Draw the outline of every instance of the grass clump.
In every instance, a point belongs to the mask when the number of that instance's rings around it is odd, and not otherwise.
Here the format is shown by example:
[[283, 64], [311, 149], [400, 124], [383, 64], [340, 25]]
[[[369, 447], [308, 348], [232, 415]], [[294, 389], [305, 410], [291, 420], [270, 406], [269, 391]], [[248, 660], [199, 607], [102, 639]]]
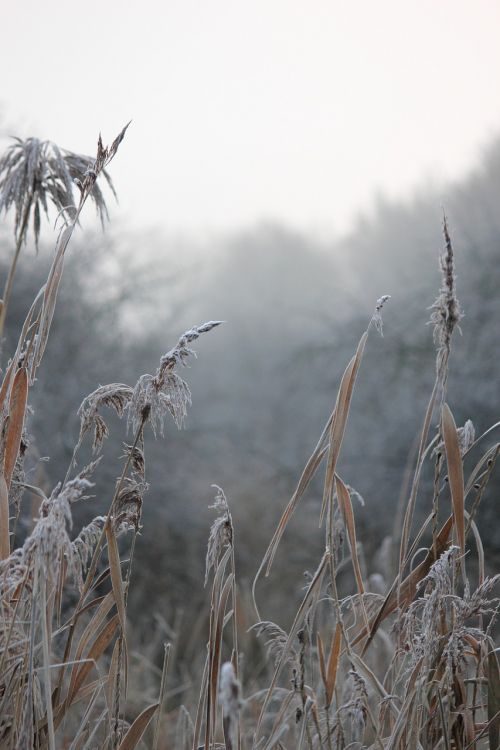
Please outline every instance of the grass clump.
[[[208, 633], [197, 645], [203, 664], [196, 682], [181, 689], [181, 701], [170, 705], [168, 687], [175, 652], [166, 643], [155, 698], [132, 714], [129, 699], [134, 691], [127, 612], [135, 547], [147, 490], [146, 431], [161, 435], [167, 417], [181, 428], [190, 402], [190, 389], [179, 373], [193, 352], [190, 345], [221, 323], [215, 320], [187, 330], [161, 359], [154, 375], [142, 374], [135, 385], [116, 382], [96, 388], [79, 407], [80, 430], [66, 475], [49, 494], [26, 481], [23, 465], [28, 444], [27, 425], [29, 395], [45, 353], [63, 272], [64, 256], [87, 198], [93, 199], [102, 214], [104, 207], [97, 181], [115, 155], [125, 135], [126, 127], [107, 149], [99, 139], [96, 158], [91, 163], [33, 139], [17, 143], [0, 162], [0, 210], [14, 207], [16, 246], [10, 278], [33, 215], [35, 242], [39, 231], [39, 213], [50, 198], [64, 219], [47, 279], [28, 312], [14, 353], [6, 366], [0, 391], [0, 747], [129, 749], [144, 741], [154, 748], [343, 750], [349, 748], [497, 748], [500, 744], [500, 670], [495, 643], [498, 576], [488, 577], [476, 514], [495, 466], [500, 443], [489, 444], [470, 469], [469, 458], [480, 450], [491, 430], [476, 438], [471, 421], [458, 428], [446, 393], [452, 338], [462, 316], [457, 298], [453, 247], [445, 218], [441, 289], [431, 314], [437, 351], [435, 380], [424, 416], [399, 539], [392, 539], [396, 562], [392, 580], [368, 575], [356, 526], [353, 478], [340, 476], [339, 461], [357, 378], [371, 331], [382, 333], [382, 308], [390, 297], [382, 295], [342, 376], [333, 409], [270, 540], [250, 592], [237, 585], [236, 530], [224, 490], [217, 486], [206, 558], [205, 586], [209, 586]], [[319, 521], [325, 540], [290, 624], [265, 619], [266, 601], [259, 601], [259, 581], [279, 567], [281, 545], [289, 523], [324, 465]], [[110, 431], [105, 412], [110, 409], [127, 422], [130, 442], [123, 442], [122, 468], [106, 511], [76, 533], [72, 528], [73, 509], [88, 497], [101, 464], [103, 443]], [[10, 543], [24, 490], [36, 498], [39, 507], [32, 531], [17, 549]], [[423, 524], [414, 530], [415, 505], [422, 492], [422, 475], [429, 465], [434, 475], [431, 496], [419, 498], [428, 510]], [[81, 467], [80, 450], [88, 439], [93, 461]], [[70, 209], [76, 172], [80, 198]]]

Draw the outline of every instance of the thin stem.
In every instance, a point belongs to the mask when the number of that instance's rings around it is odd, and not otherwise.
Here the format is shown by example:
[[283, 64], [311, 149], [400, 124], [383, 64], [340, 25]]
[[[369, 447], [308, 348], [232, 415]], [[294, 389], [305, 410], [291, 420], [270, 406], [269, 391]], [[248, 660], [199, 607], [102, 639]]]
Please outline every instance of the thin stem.
[[0, 311], [0, 340], [2, 339], [7, 311], [11, 295], [14, 277], [21, 249], [26, 238], [26, 234], [32, 203], [32, 198], [31, 194], [26, 204], [20, 229], [18, 235], [14, 257], [10, 266], [3, 292], [3, 296], [2, 305]]

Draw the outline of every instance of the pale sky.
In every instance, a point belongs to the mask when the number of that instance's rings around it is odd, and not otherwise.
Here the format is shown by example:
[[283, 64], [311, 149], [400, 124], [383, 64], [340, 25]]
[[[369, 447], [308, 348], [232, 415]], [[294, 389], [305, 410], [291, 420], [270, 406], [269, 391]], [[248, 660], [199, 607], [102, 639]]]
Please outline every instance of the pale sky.
[[121, 199], [111, 216], [133, 226], [158, 225], [170, 232], [195, 233], [232, 230], [263, 220], [276, 220], [298, 229], [345, 232], [358, 212], [369, 208], [376, 191], [403, 198], [424, 181], [454, 179], [472, 166], [484, 147], [500, 130], [500, 1], [494, 0], [172, 0], [121, 3], [116, 0], [88, 0], [81, 4], [52, 0], [26, 0], [13, 4], [4, 0], [0, 28], [0, 105], [4, 125], [17, 134], [49, 138], [72, 150], [93, 154], [98, 133], [109, 143], [130, 118], [134, 121], [110, 170]]

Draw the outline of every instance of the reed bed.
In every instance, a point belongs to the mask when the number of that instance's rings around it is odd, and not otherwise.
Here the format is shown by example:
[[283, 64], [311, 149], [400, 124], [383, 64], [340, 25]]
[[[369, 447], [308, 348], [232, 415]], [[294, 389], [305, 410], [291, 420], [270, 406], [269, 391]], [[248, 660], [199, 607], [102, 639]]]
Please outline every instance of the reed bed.
[[[382, 295], [343, 373], [333, 409], [282, 513], [249, 593], [238, 586], [235, 549], [238, 538], [228, 500], [221, 487], [214, 487], [214, 520], [209, 531], [205, 584], [208, 588], [208, 631], [199, 638], [198, 650], [203, 666], [196, 681], [168, 702], [174, 649], [165, 642], [163, 664], [151, 665], [157, 681], [155, 698], [133, 712], [137, 699], [131, 656], [127, 608], [136, 540], [147, 489], [147, 432], [162, 435], [165, 418], [182, 427], [191, 394], [180, 373], [192, 353], [192, 343], [221, 324], [214, 320], [187, 330], [161, 359], [154, 375], [143, 374], [135, 385], [116, 383], [98, 387], [79, 407], [80, 431], [67, 473], [48, 495], [26, 481], [23, 466], [28, 443], [27, 426], [29, 395], [46, 349], [67, 249], [88, 198], [105, 214], [105, 204], [97, 182], [115, 156], [126, 132], [126, 127], [107, 149], [99, 139], [96, 159], [81, 158], [35, 141], [18, 142], [0, 163], [0, 210], [15, 209], [15, 248], [0, 325], [2, 331], [17, 261], [33, 215], [35, 242], [40, 230], [40, 212], [51, 199], [59, 210], [60, 229], [47, 281], [30, 307], [15, 350], [4, 371], [0, 394], [0, 748], [130, 749], [141, 746], [162, 749], [346, 750], [350, 748], [469, 750], [500, 747], [500, 669], [495, 641], [495, 624], [499, 607], [497, 576], [487, 577], [477, 514], [496, 464], [500, 443], [492, 441], [493, 428], [476, 438], [471, 421], [458, 428], [447, 395], [452, 338], [462, 316], [456, 290], [454, 253], [446, 218], [443, 224], [442, 284], [431, 314], [436, 346], [436, 374], [422, 426], [399, 537], [393, 579], [367, 575], [353, 507], [355, 477], [340, 476], [339, 460], [357, 378], [369, 336], [382, 333], [382, 309], [390, 297]], [[323, 487], [318, 523], [324, 529], [324, 544], [290, 623], [266, 621], [266, 603], [258, 595], [261, 576], [279, 576], [280, 546], [292, 516], [300, 511], [321, 471]], [[76, 533], [72, 527], [73, 506], [86, 500], [100, 467], [102, 446], [109, 433], [106, 411], [110, 409], [128, 422], [122, 469], [106, 512]], [[23, 492], [37, 497], [40, 509], [31, 532], [17, 549], [11, 547]], [[421, 479], [428, 466], [434, 474], [432, 494], [426, 498]], [[94, 460], [81, 467], [80, 450], [89, 440]], [[427, 514], [419, 528], [415, 522], [416, 499]], [[350, 566], [353, 574], [339, 576]], [[74, 184], [80, 196], [74, 203]]]

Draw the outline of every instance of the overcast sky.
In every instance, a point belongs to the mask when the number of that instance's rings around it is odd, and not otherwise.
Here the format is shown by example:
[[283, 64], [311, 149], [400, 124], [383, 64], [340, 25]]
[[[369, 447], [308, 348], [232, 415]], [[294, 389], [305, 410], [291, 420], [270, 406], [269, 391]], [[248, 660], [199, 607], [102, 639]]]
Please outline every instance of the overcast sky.
[[391, 196], [408, 195], [422, 181], [455, 178], [472, 166], [486, 144], [500, 131], [500, 2], [496, 0], [178, 0], [128, 2], [87, 0], [81, 4], [52, 0], [27, 0], [3, 6], [0, 28], [0, 101], [4, 126], [24, 136], [37, 135], [77, 151], [93, 154], [98, 131], [108, 143], [131, 117], [133, 124], [111, 169], [121, 201], [113, 216], [125, 218], [129, 224], [161, 224], [167, 231], [198, 233], [208, 230], [230, 230], [265, 219], [277, 220], [301, 229], [331, 232], [345, 231], [358, 212], [369, 207], [377, 189]]

